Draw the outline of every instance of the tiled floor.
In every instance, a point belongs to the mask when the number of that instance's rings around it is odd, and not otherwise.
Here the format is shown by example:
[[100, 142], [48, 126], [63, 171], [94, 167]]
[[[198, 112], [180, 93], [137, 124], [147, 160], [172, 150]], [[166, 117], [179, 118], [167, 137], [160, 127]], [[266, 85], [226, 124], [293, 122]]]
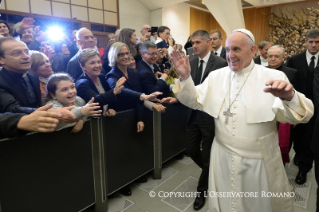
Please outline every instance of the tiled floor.
[[[200, 171], [199, 167], [188, 157], [184, 157], [184, 160], [172, 160], [164, 164], [161, 180], [154, 180], [148, 175], [148, 182], [144, 184], [131, 184], [132, 196], [128, 197], [117, 194], [112, 198], [109, 199], [109, 212], [116, 212], [120, 211], [131, 212], [189, 212], [194, 211], [193, 206], [194, 197], [192, 195], [196, 194], [196, 188]], [[294, 205], [295, 212], [315, 212], [315, 204], [317, 183], [316, 183], [313, 170], [308, 174], [308, 182], [301, 186], [294, 184], [294, 179], [298, 171], [297, 167], [291, 164], [285, 165], [288, 178], [296, 194]], [[178, 196], [168, 196], [170, 192], [175, 192], [174, 195], [184, 194], [184, 197]], [[208, 204], [206, 204], [200, 211], [206, 212], [208, 209]], [[292, 159], [294, 153], [292, 151], [291, 157]]]

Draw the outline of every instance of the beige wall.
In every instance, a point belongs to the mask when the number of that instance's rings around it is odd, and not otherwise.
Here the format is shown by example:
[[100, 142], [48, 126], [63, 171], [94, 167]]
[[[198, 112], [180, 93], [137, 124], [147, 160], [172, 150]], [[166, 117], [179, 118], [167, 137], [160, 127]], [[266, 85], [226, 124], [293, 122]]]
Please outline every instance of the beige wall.
[[64, 18], [80, 20], [86, 22], [103, 24], [115, 26], [119, 25], [118, 21], [118, 17], [117, 0], [7, 0], [2, 2], [0, 9], [11, 11], [43, 15], [60, 17]]
[[119, 5], [120, 17], [119, 15], [120, 23], [120, 28], [130, 28], [135, 29], [137, 36], [140, 37], [141, 33], [140, 34], [141, 29], [144, 24], [151, 24], [151, 11], [144, 6], [140, 1], [136, 0], [119, 0]]
[[181, 44], [183, 47], [187, 40], [189, 35], [190, 29], [190, 7], [188, 4], [180, 3], [175, 5], [164, 7], [162, 10], [162, 24], [165, 26], [169, 27], [171, 30], [171, 34], [177, 44]]

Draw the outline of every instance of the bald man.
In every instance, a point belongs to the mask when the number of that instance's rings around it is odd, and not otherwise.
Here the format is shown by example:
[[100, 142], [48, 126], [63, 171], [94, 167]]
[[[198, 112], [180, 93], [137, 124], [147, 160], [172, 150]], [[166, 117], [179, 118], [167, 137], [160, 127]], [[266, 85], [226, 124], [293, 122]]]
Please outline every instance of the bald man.
[[[276, 122], [288, 122], [292, 124], [307, 123], [312, 116], [314, 111], [312, 102], [302, 94], [294, 90], [284, 73], [255, 64], [252, 58], [256, 50], [254, 35], [246, 29], [239, 29], [232, 32], [226, 40], [226, 55], [228, 66], [211, 72], [202, 84], [195, 86], [191, 77], [189, 61], [177, 52], [171, 54], [172, 60], [180, 76], [173, 89], [176, 97], [183, 104], [191, 108], [203, 111], [215, 118], [215, 136], [211, 152], [209, 180], [209, 191], [207, 195], [209, 199], [209, 211], [219, 212], [230, 211], [259, 211], [261, 208], [263, 212], [293, 212], [293, 204], [291, 190], [285, 170], [283, 166], [278, 141], [278, 136], [276, 128]], [[276, 197], [272, 194], [281, 195], [280, 197]]]
[[[81, 51], [82, 50], [88, 48], [93, 48], [95, 47], [95, 43], [93, 39], [94, 38], [93, 34], [89, 29], [85, 28], [80, 28], [76, 33], [76, 35], [77, 43], [80, 48], [76, 55], [71, 58], [67, 65], [67, 72], [70, 76], [74, 77], [73, 78], [75, 82], [83, 73], [82, 69], [78, 60], [78, 55]], [[105, 74], [105, 72], [103, 68], [101, 73]]]
[[141, 35], [143, 35], [139, 38], [138, 39], [137, 44], [142, 42], [143, 43], [145, 41], [151, 41], [155, 43], [155, 40], [153, 39], [151, 39], [151, 32], [148, 32], [151, 30], [151, 26], [146, 24], [145, 26], [144, 24], [141, 30]]

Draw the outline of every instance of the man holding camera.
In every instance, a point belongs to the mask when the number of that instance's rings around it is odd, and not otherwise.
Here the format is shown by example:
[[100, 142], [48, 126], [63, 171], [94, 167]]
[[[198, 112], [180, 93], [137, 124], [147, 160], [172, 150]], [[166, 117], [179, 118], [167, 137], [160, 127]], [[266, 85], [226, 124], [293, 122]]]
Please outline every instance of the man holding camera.
[[148, 24], [144, 25], [143, 26], [141, 31], [142, 37], [138, 38], [137, 44], [139, 43], [143, 43], [145, 41], [150, 41], [155, 43], [155, 40], [153, 39], [151, 39], [151, 29], [150, 25], [146, 25]]

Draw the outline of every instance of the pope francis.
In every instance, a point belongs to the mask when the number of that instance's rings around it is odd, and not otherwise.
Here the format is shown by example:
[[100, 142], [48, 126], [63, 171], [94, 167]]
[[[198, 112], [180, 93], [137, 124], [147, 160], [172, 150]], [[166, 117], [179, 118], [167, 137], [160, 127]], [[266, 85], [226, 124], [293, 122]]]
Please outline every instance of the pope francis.
[[203, 83], [195, 87], [191, 77], [188, 57], [184, 58], [179, 52], [172, 52], [171, 57], [180, 78], [176, 82], [173, 90], [178, 100], [183, 104], [193, 109], [202, 110], [215, 118], [215, 137], [211, 151], [211, 156], [209, 180], [209, 190], [206, 195], [209, 199], [209, 212], [253, 212], [257, 211], [268, 212], [293, 212], [292, 198], [294, 194], [291, 190], [282, 162], [278, 140], [276, 122], [296, 124], [308, 122], [312, 116], [314, 111], [312, 102], [303, 95], [294, 89], [283, 72], [254, 64], [252, 58], [256, 50], [254, 35], [246, 29], [237, 29], [232, 32], [226, 41], [226, 54], [228, 67], [211, 72]]

